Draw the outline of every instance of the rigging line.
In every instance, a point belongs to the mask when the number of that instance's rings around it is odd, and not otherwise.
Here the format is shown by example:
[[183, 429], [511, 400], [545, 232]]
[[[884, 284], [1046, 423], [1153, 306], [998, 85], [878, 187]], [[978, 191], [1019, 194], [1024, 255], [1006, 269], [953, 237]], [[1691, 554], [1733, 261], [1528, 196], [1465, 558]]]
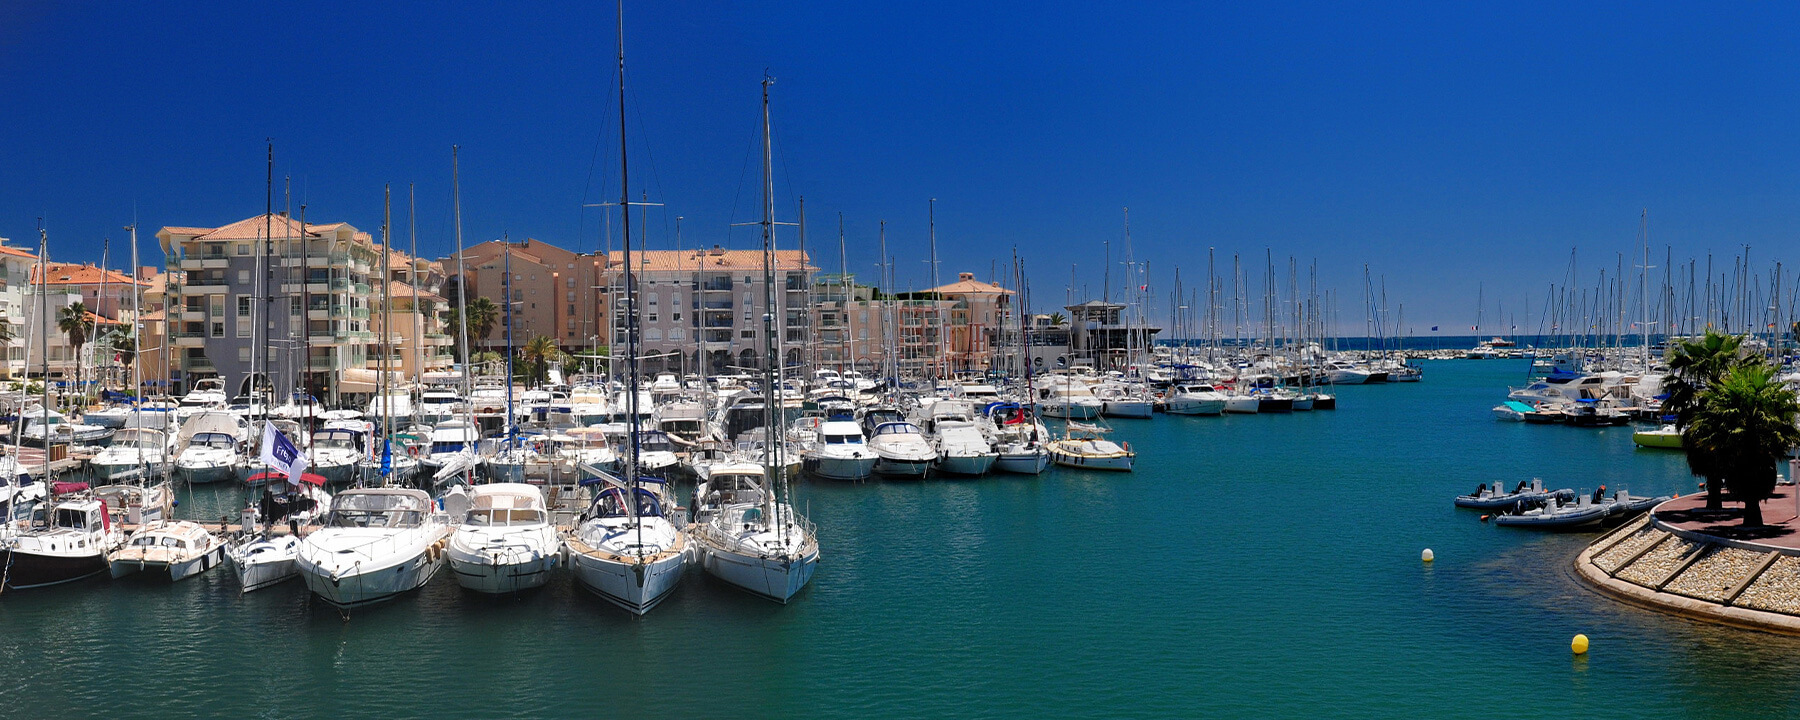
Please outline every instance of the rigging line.
[[[743, 189], [745, 184], [744, 179], [748, 172], [748, 164], [755, 150], [757, 137], [761, 132], [752, 133], [751, 140], [747, 147], [740, 173], [739, 182], [732, 206], [732, 213], [729, 221], [724, 230], [725, 236], [725, 247], [731, 248], [731, 228], [738, 226], [737, 218]], [[760, 115], [756, 125], [760, 132]]]
[[[608, 73], [609, 79], [608, 91], [603, 99], [602, 117], [606, 118], [596, 132], [593, 150], [590, 157], [590, 164], [582, 198], [577, 237], [585, 237], [586, 214], [590, 199], [594, 197], [593, 188], [599, 154], [611, 127], [611, 111], [613, 107], [613, 99], [616, 94], [617, 78]], [[600, 176], [601, 182], [598, 197], [604, 200], [610, 187], [610, 176]]]

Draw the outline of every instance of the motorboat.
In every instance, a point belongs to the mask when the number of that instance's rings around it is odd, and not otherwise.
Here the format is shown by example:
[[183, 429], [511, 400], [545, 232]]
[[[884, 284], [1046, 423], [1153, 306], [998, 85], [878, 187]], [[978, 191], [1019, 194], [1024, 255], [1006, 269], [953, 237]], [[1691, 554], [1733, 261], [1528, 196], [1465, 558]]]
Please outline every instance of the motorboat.
[[213, 483], [237, 479], [237, 466], [242, 462], [247, 434], [242, 418], [224, 410], [208, 410], [189, 418], [182, 426], [177, 445], [180, 449], [173, 464], [176, 478], [191, 484]]
[[372, 425], [366, 421], [332, 421], [312, 434], [310, 448], [308, 469], [324, 478], [327, 483], [333, 486], [342, 486], [357, 478], [361, 463], [368, 457], [367, 444], [372, 433]]
[[50, 444], [68, 444], [89, 445], [103, 442], [115, 434], [115, 429], [98, 425], [71, 422], [60, 413], [35, 406], [19, 413], [24, 426], [20, 433], [21, 443], [40, 447]]
[[1244, 388], [1234, 388], [1226, 394], [1226, 401], [1223, 412], [1239, 414], [1256, 414], [1261, 410], [1261, 404], [1259, 398], [1249, 390]]
[[108, 561], [112, 577], [117, 578], [146, 571], [166, 572], [170, 581], [179, 581], [223, 564], [226, 543], [196, 522], [184, 521], [160, 522], [141, 527], [128, 538], [123, 546], [109, 554]]
[[456, 391], [443, 388], [423, 390], [417, 408], [417, 413], [420, 421], [430, 424], [438, 424], [449, 420], [457, 416], [457, 408], [462, 399]]
[[1050, 417], [1079, 420], [1091, 420], [1099, 417], [1104, 407], [1104, 401], [1095, 396], [1084, 382], [1072, 377], [1062, 376], [1053, 376], [1038, 391], [1037, 403], [1041, 414]]
[[1492, 519], [1497, 525], [1563, 530], [1583, 528], [1601, 523], [1612, 513], [1611, 505], [1595, 501], [1593, 495], [1583, 494], [1578, 496], [1571, 505], [1552, 497], [1541, 506], [1522, 510], [1515, 513], [1497, 515]]
[[1280, 413], [1293, 411], [1295, 402], [1299, 394], [1284, 388], [1258, 388], [1253, 394], [1257, 401], [1257, 413]]
[[161, 430], [145, 428], [125, 428], [117, 431], [111, 443], [92, 458], [88, 463], [97, 479], [104, 480], [120, 475], [137, 474], [160, 477], [167, 474], [172, 467], [172, 455], [169, 436]]
[[[489, 594], [513, 593], [544, 586], [558, 562], [563, 547], [557, 530], [551, 522], [542, 490], [532, 485], [512, 483], [494, 483], [456, 489], [466, 493], [467, 508], [460, 516], [460, 523], [452, 533], [444, 554], [458, 583], [466, 589]], [[451, 500], [446, 496], [445, 507], [450, 510]]]
[[1227, 396], [1204, 384], [1177, 384], [1167, 393], [1164, 399], [1165, 412], [1170, 414], [1191, 415], [1219, 415], [1224, 412], [1227, 400]]
[[867, 441], [867, 448], [877, 455], [878, 459], [874, 467], [875, 472], [889, 477], [923, 479], [938, 459], [938, 453], [920, 427], [909, 422], [881, 422]]
[[1528, 414], [1535, 412], [1536, 408], [1528, 404], [1515, 400], [1507, 400], [1491, 409], [1496, 419], [1521, 422], [1525, 421]]
[[1131, 471], [1136, 455], [1128, 446], [1105, 439], [1103, 434], [1109, 430], [1104, 427], [1071, 421], [1068, 425], [1069, 437], [1052, 441], [1048, 447], [1051, 461], [1058, 465], [1086, 470]]
[[820, 555], [814, 526], [785, 503], [779, 502], [768, 486], [763, 466], [747, 463], [725, 463], [705, 466], [695, 492], [695, 518], [688, 528], [699, 551], [699, 561], [707, 574], [754, 594], [785, 604], [811, 580]]
[[1153, 417], [1155, 406], [1154, 400], [1146, 393], [1141, 390], [1141, 384], [1134, 388], [1132, 384], [1109, 382], [1101, 384], [1093, 394], [1102, 401], [1102, 414], [1108, 417], [1140, 419], [1147, 419]]
[[228, 399], [223, 379], [214, 377], [195, 380], [192, 389], [181, 398], [177, 408], [178, 418], [183, 420], [199, 411], [213, 409], [220, 409], [224, 407]]
[[693, 552], [687, 534], [668, 513], [670, 504], [664, 482], [640, 478], [630, 484], [610, 477], [601, 479], [609, 486], [597, 493], [575, 529], [564, 538], [576, 582], [606, 600], [634, 614], [643, 615], [667, 598], [678, 584]]
[[978, 476], [987, 474], [998, 459], [998, 454], [985, 436], [972, 420], [940, 420], [935, 423], [933, 443], [938, 455], [936, 469], [942, 473], [966, 476]]
[[407, 488], [355, 488], [336, 495], [323, 526], [306, 536], [300, 543], [296, 565], [309, 590], [338, 607], [353, 607], [386, 600], [423, 586], [443, 566], [441, 550], [452, 529], [434, 509], [432, 499], [423, 491]]
[[478, 463], [477, 450], [481, 439], [479, 429], [463, 418], [454, 418], [440, 423], [432, 428], [428, 435], [428, 444], [419, 460], [419, 470], [434, 477], [447, 466], [454, 465], [472, 471]]
[[1626, 413], [1599, 400], [1582, 400], [1568, 405], [1564, 411], [1569, 425], [1585, 427], [1602, 427], [1627, 425], [1631, 419]]
[[90, 493], [76, 493], [49, 500], [44, 523], [15, 530], [0, 549], [0, 566], [6, 569], [0, 576], [0, 584], [6, 590], [28, 589], [76, 581], [108, 571], [107, 555], [124, 543], [124, 533], [108, 514], [106, 506]]
[[860, 481], [868, 479], [873, 473], [879, 456], [867, 445], [861, 429], [855, 422], [842, 419], [829, 419], [820, 423], [817, 430], [818, 442], [803, 453], [803, 467], [808, 474], [823, 479], [846, 481]]
[[1506, 491], [1498, 482], [1491, 486], [1483, 482], [1473, 493], [1455, 497], [1454, 504], [1458, 507], [1474, 509], [1516, 512], [1523, 509], [1540, 506], [1553, 499], [1566, 502], [1575, 500], [1575, 492], [1571, 489], [1545, 490], [1541, 479], [1535, 478], [1529, 481], [1522, 481], [1511, 491]]
[[1665, 424], [1653, 430], [1639, 429], [1633, 433], [1633, 442], [1640, 447], [1668, 449], [1681, 449], [1683, 445], [1681, 431], [1673, 424]]

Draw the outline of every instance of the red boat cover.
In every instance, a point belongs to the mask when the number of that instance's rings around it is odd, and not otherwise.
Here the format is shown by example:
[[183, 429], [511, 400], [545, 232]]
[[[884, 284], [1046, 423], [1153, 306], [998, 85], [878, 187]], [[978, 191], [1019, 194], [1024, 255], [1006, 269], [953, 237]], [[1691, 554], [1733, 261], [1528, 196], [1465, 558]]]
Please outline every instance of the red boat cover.
[[[250, 485], [279, 482], [287, 483], [287, 475], [276, 471], [267, 471], [251, 476], [248, 481]], [[324, 485], [326, 479], [320, 475], [309, 473], [303, 473], [301, 479], [302, 483], [318, 486]]]

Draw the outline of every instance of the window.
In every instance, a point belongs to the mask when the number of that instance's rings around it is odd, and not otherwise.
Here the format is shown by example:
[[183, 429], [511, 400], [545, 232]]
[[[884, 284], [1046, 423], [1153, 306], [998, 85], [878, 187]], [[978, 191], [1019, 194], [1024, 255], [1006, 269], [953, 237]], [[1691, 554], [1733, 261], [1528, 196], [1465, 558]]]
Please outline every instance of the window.
[[575, 288], [576, 279], [572, 276], [566, 279], [566, 287], [570, 289]]
[[241, 318], [236, 324], [236, 329], [235, 333], [238, 338], [247, 338], [251, 336], [251, 325], [249, 321]]
[[225, 295], [222, 294], [208, 295], [209, 303], [209, 314], [213, 319], [222, 318], [225, 314]]
[[241, 362], [249, 362], [251, 359], [251, 354], [250, 349], [247, 345], [242, 347], [238, 348], [238, 360]]
[[250, 255], [250, 244], [241, 243], [236, 245], [236, 255], [241, 256], [246, 256]]
[[662, 333], [660, 329], [654, 328], [646, 330], [646, 340], [651, 341], [658, 341], [662, 340]]
[[681, 311], [677, 310], [672, 313], [672, 320], [675, 322], [679, 322], [682, 320], [682, 316]]
[[295, 297], [289, 297], [289, 314], [292, 316], [298, 316], [302, 314], [301, 312], [302, 304], [301, 298]]
[[238, 283], [241, 285], [249, 285], [251, 281], [250, 278], [250, 270], [238, 270]]
[[658, 321], [659, 317], [657, 311], [651, 310], [647, 315], [646, 322], [654, 323]]
[[568, 304], [568, 313], [572, 315], [577, 312], [575, 304]]
[[574, 303], [576, 301], [575, 292], [571, 290], [566, 292], [566, 302], [570, 303]]
[[567, 319], [566, 329], [570, 330], [574, 330], [576, 326], [576, 322], [575, 318], [571, 317]]
[[251, 308], [252, 298], [247, 295], [240, 295], [238, 298], [237, 317], [249, 317], [252, 312]]
[[749, 329], [745, 329], [740, 331], [740, 339], [754, 339], [755, 335], [754, 331]]
[[209, 336], [215, 338], [224, 337], [224, 323], [221, 321], [214, 321], [209, 324]]
[[685, 334], [682, 328], [677, 327], [670, 330], [668, 334], [669, 339], [678, 341], [684, 339]]

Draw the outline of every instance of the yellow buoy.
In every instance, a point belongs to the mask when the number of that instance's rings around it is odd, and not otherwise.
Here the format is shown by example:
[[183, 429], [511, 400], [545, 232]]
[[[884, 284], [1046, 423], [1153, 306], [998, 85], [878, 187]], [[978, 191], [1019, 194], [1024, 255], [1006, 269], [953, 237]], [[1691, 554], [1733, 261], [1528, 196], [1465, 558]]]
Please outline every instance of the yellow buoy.
[[1427, 548], [1422, 551], [1421, 556], [1422, 561], [1428, 563], [1434, 561], [1434, 554], [1432, 550]]
[[1587, 653], [1589, 648], [1589, 638], [1584, 634], [1576, 634], [1572, 640], [1571, 645], [1572, 652], [1577, 655], [1582, 655]]

